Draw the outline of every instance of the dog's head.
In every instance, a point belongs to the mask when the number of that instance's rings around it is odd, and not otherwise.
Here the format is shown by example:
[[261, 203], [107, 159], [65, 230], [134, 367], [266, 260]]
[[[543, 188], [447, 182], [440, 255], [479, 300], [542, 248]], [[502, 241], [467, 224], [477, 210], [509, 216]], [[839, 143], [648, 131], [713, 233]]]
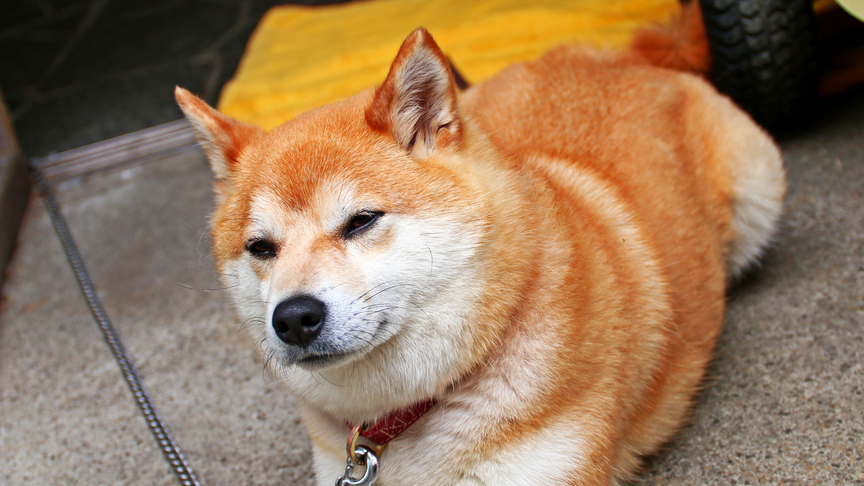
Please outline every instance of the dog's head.
[[[504, 270], [488, 263], [504, 250], [492, 243], [497, 206], [490, 202], [489, 192], [503, 191], [508, 183], [476, 160], [491, 156], [487, 144], [474, 139], [458, 109], [458, 90], [448, 63], [427, 31], [420, 29], [405, 41], [382, 86], [339, 103], [307, 113], [266, 134], [262, 130], [223, 116], [183, 89], [176, 89], [177, 100], [194, 127], [216, 175], [217, 207], [211, 220], [218, 267], [244, 318], [258, 325], [264, 351], [285, 378], [308, 401], [338, 413], [348, 406], [359, 416], [370, 416], [439, 393], [476, 363], [496, 340], [495, 316], [504, 313], [489, 291]], [[333, 390], [353, 403], [333, 404]]]

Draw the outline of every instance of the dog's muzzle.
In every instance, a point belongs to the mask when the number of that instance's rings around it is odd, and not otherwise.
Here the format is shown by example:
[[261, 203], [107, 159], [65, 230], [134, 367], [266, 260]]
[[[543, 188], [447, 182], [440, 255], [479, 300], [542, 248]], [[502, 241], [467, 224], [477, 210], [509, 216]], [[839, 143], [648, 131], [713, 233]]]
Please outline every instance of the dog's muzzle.
[[285, 343], [291, 345], [305, 348], [319, 335], [323, 327], [326, 315], [326, 305], [319, 299], [309, 296], [296, 296], [282, 302], [275, 308], [272, 319], [272, 325], [277, 337]]

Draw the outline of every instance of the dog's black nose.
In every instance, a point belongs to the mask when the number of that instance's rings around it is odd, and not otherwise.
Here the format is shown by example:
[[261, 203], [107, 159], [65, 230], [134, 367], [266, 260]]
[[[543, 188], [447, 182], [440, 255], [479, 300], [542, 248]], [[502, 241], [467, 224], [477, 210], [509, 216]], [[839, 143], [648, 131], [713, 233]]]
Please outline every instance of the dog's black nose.
[[306, 347], [320, 334], [326, 314], [326, 305], [321, 301], [311, 296], [297, 296], [282, 302], [274, 309], [272, 324], [277, 336], [285, 343], [302, 347]]

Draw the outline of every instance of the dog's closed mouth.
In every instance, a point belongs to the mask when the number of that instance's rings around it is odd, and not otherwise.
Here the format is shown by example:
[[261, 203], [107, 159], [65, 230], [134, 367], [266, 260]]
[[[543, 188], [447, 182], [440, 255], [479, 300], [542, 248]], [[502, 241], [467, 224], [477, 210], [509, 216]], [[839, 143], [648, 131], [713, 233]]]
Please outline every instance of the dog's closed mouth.
[[341, 361], [356, 353], [352, 352], [345, 352], [341, 353], [330, 353], [312, 354], [305, 356], [297, 361], [297, 364], [312, 367], [320, 367], [332, 364]]

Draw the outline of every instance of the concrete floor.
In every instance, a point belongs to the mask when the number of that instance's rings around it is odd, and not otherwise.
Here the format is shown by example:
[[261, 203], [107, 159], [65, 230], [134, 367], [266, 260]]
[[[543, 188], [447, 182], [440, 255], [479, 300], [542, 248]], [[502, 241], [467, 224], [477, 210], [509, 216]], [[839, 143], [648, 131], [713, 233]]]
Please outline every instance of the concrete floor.
[[[209, 169], [199, 151], [134, 168], [67, 183], [56, 188], [73, 232], [106, 307], [164, 418], [204, 484], [306, 484], [310, 454], [287, 393], [264, 374], [225, 297], [214, 274], [206, 230], [206, 218], [211, 201]], [[0, 324], [0, 483], [5, 485], [96, 484], [174, 484], [174, 480], [132, 400], [113, 359], [83, 301], [40, 200], [36, 199], [29, 206], [18, 248], [5, 289]]]
[[[726, 324], [708, 380], [690, 423], [667, 449], [649, 462], [642, 485], [814, 484], [831, 485], [864, 484], [864, 270], [864, 89], [827, 103], [806, 125], [781, 139], [790, 183], [784, 226], [762, 269], [731, 291]], [[156, 404], [205, 485], [311, 485], [309, 445], [288, 393], [265, 373], [215, 277], [206, 223], [211, 203], [211, 176], [201, 153], [195, 151], [143, 165], [63, 182], [56, 189], [107, 309], [139, 366]], [[30, 203], [0, 311], [0, 483], [5, 485], [80, 484], [170, 485], [174, 482], [85, 306], [39, 199]]]

